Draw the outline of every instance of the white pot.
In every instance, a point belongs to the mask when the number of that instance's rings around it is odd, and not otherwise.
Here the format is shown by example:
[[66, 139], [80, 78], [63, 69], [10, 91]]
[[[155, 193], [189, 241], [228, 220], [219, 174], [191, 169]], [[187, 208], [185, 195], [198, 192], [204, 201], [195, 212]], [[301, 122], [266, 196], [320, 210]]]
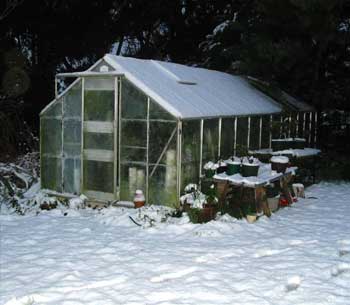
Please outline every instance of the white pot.
[[248, 223], [254, 223], [256, 221], [257, 217], [256, 215], [247, 215], [246, 218]]

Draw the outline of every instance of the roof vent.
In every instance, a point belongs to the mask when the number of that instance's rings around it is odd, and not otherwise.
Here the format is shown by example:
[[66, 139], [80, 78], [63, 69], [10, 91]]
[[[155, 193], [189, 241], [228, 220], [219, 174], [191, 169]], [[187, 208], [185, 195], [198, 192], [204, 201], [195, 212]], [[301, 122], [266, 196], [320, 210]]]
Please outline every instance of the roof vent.
[[163, 72], [175, 80], [177, 83], [187, 85], [194, 85], [198, 84], [194, 81], [193, 81], [182, 79], [177, 75], [173, 72], [169, 70], [165, 67], [161, 63], [157, 61], [151, 60], [152, 63]]
[[99, 69], [100, 72], [108, 72], [109, 71], [109, 67], [106, 65], [102, 65]]

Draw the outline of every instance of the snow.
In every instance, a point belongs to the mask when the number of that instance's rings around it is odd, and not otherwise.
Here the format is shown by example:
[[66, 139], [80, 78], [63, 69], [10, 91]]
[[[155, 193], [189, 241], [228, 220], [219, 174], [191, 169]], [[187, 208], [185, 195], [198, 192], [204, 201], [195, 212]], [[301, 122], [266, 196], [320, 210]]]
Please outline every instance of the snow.
[[305, 148], [303, 149], [289, 149], [278, 151], [272, 151], [272, 149], [268, 149], [252, 150], [249, 151], [249, 154], [262, 154], [281, 155], [291, 155], [295, 157], [302, 157], [313, 156], [317, 155], [321, 153], [321, 150], [313, 148]]
[[289, 158], [285, 156], [273, 156], [270, 160], [270, 162], [277, 163], [279, 163], [284, 164], [289, 163]]
[[1, 278], [0, 293], [0, 304], [12, 305], [37, 304], [53, 305], [62, 304], [86, 305], [131, 304], [259, 304], [263, 305], [308, 304], [350, 304], [350, 209], [350, 183], [321, 183], [306, 190], [307, 199], [301, 199], [290, 207], [277, 211], [271, 218], [261, 217], [255, 224], [249, 224], [244, 220], [236, 220], [225, 214], [219, 220], [200, 225], [189, 224], [187, 217], [169, 219], [165, 222], [157, 222], [152, 226], [136, 226], [128, 216], [138, 219], [138, 210], [111, 208], [100, 211], [92, 210], [67, 210], [67, 217], [59, 210], [44, 211], [37, 216], [0, 215], [1, 232], [0, 273]]
[[117, 56], [110, 54], [106, 54], [103, 59], [115, 69], [117, 73], [122, 73], [136, 86], [143, 91], [173, 115], [178, 118], [192, 118], [215, 117], [239, 115], [251, 115], [279, 113], [282, 109], [276, 102], [252, 86], [244, 78], [208, 69], [198, 68], [167, 62], [140, 59]]
[[[278, 180], [281, 176], [285, 175], [290, 174], [294, 175], [298, 167], [290, 167], [286, 169], [285, 173], [278, 173], [275, 171], [271, 170], [271, 164], [260, 163], [259, 171], [258, 172], [258, 176], [243, 177], [242, 175], [238, 173], [233, 175], [228, 175], [225, 173], [215, 174], [213, 178], [217, 180], [225, 180], [232, 184], [237, 185], [243, 185], [247, 187], [253, 187], [267, 185], [272, 182]], [[244, 165], [252, 165], [248, 163]]]

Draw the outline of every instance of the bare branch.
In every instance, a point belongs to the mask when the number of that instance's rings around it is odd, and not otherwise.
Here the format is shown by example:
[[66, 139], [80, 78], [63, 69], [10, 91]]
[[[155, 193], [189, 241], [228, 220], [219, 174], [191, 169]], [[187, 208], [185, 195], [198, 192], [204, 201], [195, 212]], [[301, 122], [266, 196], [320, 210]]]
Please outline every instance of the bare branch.
[[7, 17], [16, 7], [23, 3], [24, 0], [6, 0], [5, 8], [3, 12], [0, 13], [0, 21], [1, 21]]

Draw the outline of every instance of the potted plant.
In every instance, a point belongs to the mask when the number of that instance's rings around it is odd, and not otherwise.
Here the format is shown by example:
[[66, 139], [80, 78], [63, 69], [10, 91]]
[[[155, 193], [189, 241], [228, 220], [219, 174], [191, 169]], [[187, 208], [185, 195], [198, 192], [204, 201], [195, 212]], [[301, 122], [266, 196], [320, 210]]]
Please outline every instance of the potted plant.
[[257, 220], [257, 216], [256, 207], [254, 205], [250, 204], [251, 205], [248, 205], [246, 214], [246, 218], [248, 223], [253, 223]]
[[270, 160], [271, 164], [271, 169], [273, 170], [278, 172], [276, 173], [285, 173], [286, 170], [289, 165], [289, 158], [285, 156], [272, 156]]
[[206, 196], [206, 201], [203, 205], [202, 215], [203, 219], [203, 222], [206, 222], [211, 220], [215, 218], [216, 214], [217, 206], [217, 199], [215, 186], [216, 185], [212, 184], [209, 189]]
[[241, 170], [241, 174], [243, 177], [258, 176], [258, 172], [260, 165], [260, 163], [258, 159], [253, 157], [246, 157], [244, 158], [243, 158]]
[[226, 170], [227, 175], [233, 175], [239, 173], [240, 173], [241, 167], [241, 160], [237, 157], [232, 157], [228, 160], [226, 160], [227, 166], [227, 172]]
[[222, 160], [219, 160], [217, 164], [217, 170], [216, 170], [218, 174], [223, 173], [227, 171], [227, 168], [228, 166], [226, 162]]
[[205, 177], [208, 178], [212, 178], [215, 174], [218, 167], [218, 165], [210, 161], [206, 163], [203, 168], [204, 168]]

